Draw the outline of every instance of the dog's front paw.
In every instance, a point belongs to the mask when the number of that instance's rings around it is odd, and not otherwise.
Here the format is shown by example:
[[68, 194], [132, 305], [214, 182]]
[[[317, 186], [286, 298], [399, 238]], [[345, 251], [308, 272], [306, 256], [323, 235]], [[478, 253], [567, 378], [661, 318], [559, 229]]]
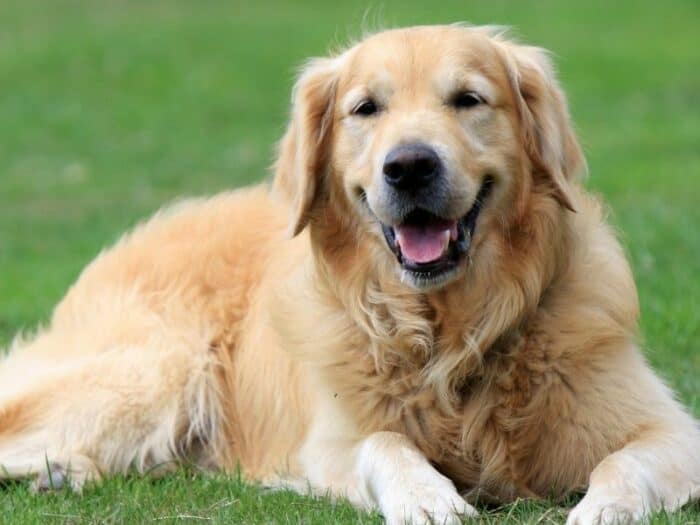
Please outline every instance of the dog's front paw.
[[462, 524], [462, 517], [477, 515], [477, 511], [459, 495], [450, 481], [445, 478], [436, 476], [432, 483], [422, 483], [411, 486], [393, 487], [392, 493], [384, 498], [382, 509], [387, 525], [402, 525], [406, 524], [417, 525], [429, 524], [442, 525]]
[[567, 520], [567, 525], [626, 525], [639, 522], [645, 516], [645, 510], [638, 498], [617, 497], [613, 495], [597, 495], [589, 494], [581, 500], [577, 506], [571, 511]]

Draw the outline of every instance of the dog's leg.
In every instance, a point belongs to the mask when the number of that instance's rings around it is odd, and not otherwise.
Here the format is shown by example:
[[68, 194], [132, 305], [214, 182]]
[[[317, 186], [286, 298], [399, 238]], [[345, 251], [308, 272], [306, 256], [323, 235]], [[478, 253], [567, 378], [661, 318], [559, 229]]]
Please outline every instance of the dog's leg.
[[393, 432], [376, 432], [361, 440], [321, 439], [312, 431], [311, 437], [301, 451], [300, 458], [305, 479], [292, 488], [305, 493], [305, 487], [315, 493], [327, 493], [348, 498], [355, 505], [365, 509], [378, 508], [385, 518], [388, 525], [419, 524], [429, 523], [450, 524], [462, 523], [462, 517], [475, 515], [476, 511], [458, 494], [453, 483], [434, 468], [425, 457], [406, 436]]
[[[609, 430], [599, 425], [618, 426], [618, 432], [624, 431], [628, 436], [623, 447], [604, 458], [591, 472], [587, 494], [570, 513], [567, 525], [590, 525], [624, 523], [640, 521], [652, 513], [663, 509], [673, 511], [689, 501], [700, 497], [700, 426], [674, 399], [671, 392], [652, 372], [633, 346], [628, 353], [617, 352], [618, 361], [608, 358], [609, 371], [596, 373], [597, 386], [573, 399], [579, 415], [587, 414], [587, 422], [578, 432], [598, 428], [597, 434], [589, 434], [589, 440]], [[569, 448], [569, 454], [577, 454], [575, 449]], [[605, 396], [597, 396], [598, 392], [605, 392]]]
[[623, 448], [604, 459], [591, 473], [589, 488], [586, 495], [570, 514], [566, 525], [601, 525], [637, 522], [650, 513], [663, 509], [673, 511], [689, 501], [700, 497], [700, 432], [689, 420], [686, 425], [674, 428], [664, 427], [657, 430], [649, 430]]
[[[153, 337], [147, 346], [118, 347], [89, 355], [70, 357], [63, 361], [36, 357], [31, 348], [26, 354], [9, 355], [0, 372], [7, 380], [0, 390], [0, 478], [34, 478], [33, 489], [43, 491], [67, 485], [79, 491], [85, 482], [99, 480], [100, 476], [131, 471], [150, 472], [155, 468], [166, 467], [181, 459], [205, 462], [207, 458], [192, 457], [190, 452], [206, 453], [210, 447], [218, 422], [218, 399], [212, 371], [216, 364], [208, 349], [194, 349], [176, 340]], [[10, 382], [14, 370], [29, 370], [29, 374]], [[32, 362], [33, 368], [22, 366]]]
[[359, 445], [356, 468], [360, 480], [365, 483], [369, 492], [378, 505], [388, 524], [413, 523], [462, 523], [461, 516], [476, 515], [476, 510], [472, 507], [458, 494], [452, 481], [438, 472], [418, 449], [404, 435], [391, 432], [380, 432], [371, 435]]

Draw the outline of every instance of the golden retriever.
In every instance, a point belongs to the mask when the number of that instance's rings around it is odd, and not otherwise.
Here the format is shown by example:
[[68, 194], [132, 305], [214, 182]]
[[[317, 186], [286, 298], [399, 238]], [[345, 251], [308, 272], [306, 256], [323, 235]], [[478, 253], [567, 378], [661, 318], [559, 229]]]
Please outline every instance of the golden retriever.
[[280, 146], [274, 183], [183, 203], [158, 213], [94, 260], [56, 308], [49, 326], [28, 340], [17, 339], [0, 366], [0, 459], [5, 477], [33, 477], [36, 489], [68, 483], [74, 488], [118, 472], [145, 471], [186, 458], [208, 468], [230, 470], [240, 466], [248, 480], [342, 496], [362, 508], [378, 508], [388, 523], [455, 523], [477, 512], [463, 497], [506, 502], [521, 497], [559, 496], [587, 488], [587, 493], [569, 515], [570, 525], [635, 520], [661, 508], [672, 510], [700, 495], [700, 430], [648, 366], [636, 344], [638, 305], [632, 276], [619, 242], [604, 221], [599, 201], [584, 191], [577, 179], [585, 163], [547, 54], [539, 48], [517, 45], [488, 27], [428, 26], [379, 32], [333, 57], [312, 60], [305, 66], [294, 89], [291, 122]]

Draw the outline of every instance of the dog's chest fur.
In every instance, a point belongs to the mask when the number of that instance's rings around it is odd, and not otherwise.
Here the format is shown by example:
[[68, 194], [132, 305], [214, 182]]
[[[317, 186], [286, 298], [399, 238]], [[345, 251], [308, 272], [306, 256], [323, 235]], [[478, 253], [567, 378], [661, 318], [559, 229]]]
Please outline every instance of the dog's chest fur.
[[[344, 356], [327, 369], [339, 399], [364, 433], [385, 430], [400, 432], [408, 436], [429, 459], [463, 491], [478, 491], [480, 498], [505, 501], [520, 497], [542, 495], [541, 481], [532, 483], [530, 466], [540, 435], [537, 413], [538, 407], [546, 403], [549, 386], [561, 384], [556, 358], [548, 344], [547, 335], [541, 332], [515, 330], [513, 334], [499, 342], [482, 355], [468, 356], [462, 348], [463, 358], [472, 359], [461, 370], [469, 370], [449, 387], [431, 382], [431, 369], [447, 365], [441, 361], [449, 358], [454, 349], [435, 332], [430, 334], [431, 352], [424, 355], [410, 344], [425, 344], [426, 333], [409, 335], [404, 332], [398, 337], [382, 342], [393, 346], [383, 348], [375, 340], [368, 351], [360, 346], [348, 345]], [[557, 489], [553, 481], [545, 490]]]

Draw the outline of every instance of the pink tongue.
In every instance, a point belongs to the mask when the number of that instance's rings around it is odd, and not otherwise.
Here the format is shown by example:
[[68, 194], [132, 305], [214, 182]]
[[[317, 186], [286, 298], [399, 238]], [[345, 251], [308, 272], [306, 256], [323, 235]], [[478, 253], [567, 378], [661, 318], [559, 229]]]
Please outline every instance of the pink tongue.
[[429, 263], [440, 259], [447, 249], [451, 238], [456, 240], [457, 234], [456, 222], [441, 221], [424, 225], [400, 225], [395, 227], [396, 240], [401, 250], [402, 256], [411, 262], [418, 263]]

